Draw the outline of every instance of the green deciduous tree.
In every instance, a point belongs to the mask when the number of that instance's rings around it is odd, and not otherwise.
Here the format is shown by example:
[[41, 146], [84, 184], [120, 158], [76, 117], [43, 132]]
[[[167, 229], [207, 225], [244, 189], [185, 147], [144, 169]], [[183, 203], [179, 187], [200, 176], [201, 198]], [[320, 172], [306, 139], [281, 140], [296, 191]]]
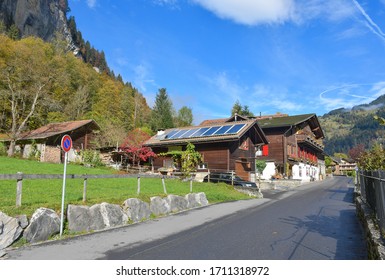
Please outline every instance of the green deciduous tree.
[[192, 109], [186, 106], [183, 106], [178, 112], [178, 113], [175, 119], [175, 125], [178, 127], [191, 126], [193, 122], [193, 116]]
[[52, 84], [56, 74], [56, 58], [54, 54], [53, 47], [39, 39], [32, 38], [28, 38], [17, 41], [13, 41], [0, 35], [1, 54], [0, 61], [0, 94], [3, 100], [7, 101], [11, 120], [8, 127], [11, 140], [8, 155], [12, 156], [14, 152], [16, 140], [18, 139], [30, 120], [43, 104], [43, 100], [49, 97]]

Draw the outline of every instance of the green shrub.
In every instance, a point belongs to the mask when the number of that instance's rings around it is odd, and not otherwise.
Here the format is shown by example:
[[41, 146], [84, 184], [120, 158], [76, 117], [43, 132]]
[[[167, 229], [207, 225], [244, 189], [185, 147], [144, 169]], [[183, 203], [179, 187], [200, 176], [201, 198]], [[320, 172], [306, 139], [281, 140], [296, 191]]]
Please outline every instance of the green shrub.
[[81, 151], [82, 160], [84, 165], [89, 165], [99, 167], [104, 165], [101, 160], [99, 152], [94, 150], [85, 150]]
[[7, 149], [6, 145], [2, 142], [0, 142], [0, 156], [6, 156], [7, 154]]

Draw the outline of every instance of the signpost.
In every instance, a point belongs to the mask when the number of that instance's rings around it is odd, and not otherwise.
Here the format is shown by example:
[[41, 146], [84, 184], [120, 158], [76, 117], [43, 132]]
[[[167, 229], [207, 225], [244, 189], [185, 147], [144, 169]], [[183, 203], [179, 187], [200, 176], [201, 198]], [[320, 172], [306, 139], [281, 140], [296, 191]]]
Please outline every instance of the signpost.
[[62, 196], [61, 215], [60, 233], [60, 237], [61, 237], [63, 232], [64, 212], [64, 201], [65, 195], [66, 175], [66, 170], [68, 158], [67, 153], [71, 150], [72, 146], [72, 140], [70, 136], [68, 135], [64, 135], [61, 140], [61, 147], [65, 153], [64, 162], [64, 172], [63, 179]]

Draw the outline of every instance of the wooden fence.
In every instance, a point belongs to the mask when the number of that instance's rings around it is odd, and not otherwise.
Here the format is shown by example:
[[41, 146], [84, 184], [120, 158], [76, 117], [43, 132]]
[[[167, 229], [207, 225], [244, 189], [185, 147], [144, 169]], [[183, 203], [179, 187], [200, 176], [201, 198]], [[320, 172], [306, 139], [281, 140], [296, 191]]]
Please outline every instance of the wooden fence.
[[[83, 202], [85, 202], [87, 198], [87, 180], [91, 179], [124, 178], [137, 178], [137, 194], [140, 195], [140, 178], [157, 178], [161, 179], [164, 193], [167, 194], [167, 191], [165, 179], [175, 179], [180, 177], [152, 174], [82, 174], [67, 174], [65, 179], [83, 179]], [[44, 179], [63, 179], [64, 175], [62, 174], [24, 174], [20, 172], [16, 174], [0, 174], [0, 180], [16, 180], [16, 207], [21, 207], [22, 190], [23, 180]], [[190, 192], [192, 192], [192, 185], [193, 179], [192, 177], [188, 179], [190, 182]]]

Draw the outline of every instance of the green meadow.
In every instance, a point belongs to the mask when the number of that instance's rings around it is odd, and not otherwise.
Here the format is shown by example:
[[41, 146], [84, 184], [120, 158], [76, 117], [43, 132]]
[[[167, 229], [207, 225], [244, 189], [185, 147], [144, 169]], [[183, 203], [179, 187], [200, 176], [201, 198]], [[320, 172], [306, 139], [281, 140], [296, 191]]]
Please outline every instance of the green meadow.
[[[166, 196], [163, 190], [162, 180], [159, 178], [140, 178], [140, 195], [137, 194], [137, 178], [87, 179], [87, 201], [83, 203], [83, 179], [67, 179], [66, 183], [65, 204], [91, 205], [103, 202], [121, 205], [127, 198], [138, 198], [149, 203], [151, 196]], [[59, 213], [61, 208], [62, 190], [63, 181], [60, 179], [24, 179], [22, 187], [22, 203], [21, 207], [16, 207], [16, 180], [0, 180], [0, 211], [10, 216], [25, 214], [30, 217], [37, 208], [44, 207], [53, 209]], [[0, 174], [15, 174], [19, 172], [26, 174], [63, 174], [64, 164], [53, 164], [21, 159], [4, 157], [0, 157]], [[250, 197], [237, 191], [231, 186], [222, 183], [218, 184], [193, 182], [193, 193], [204, 192], [210, 204], [243, 199], [249, 199]], [[165, 179], [167, 194], [184, 195], [190, 193], [190, 182], [177, 179]], [[67, 165], [67, 174], [117, 174], [116, 170], [105, 168], [89, 168], [79, 165], [71, 163]]]

